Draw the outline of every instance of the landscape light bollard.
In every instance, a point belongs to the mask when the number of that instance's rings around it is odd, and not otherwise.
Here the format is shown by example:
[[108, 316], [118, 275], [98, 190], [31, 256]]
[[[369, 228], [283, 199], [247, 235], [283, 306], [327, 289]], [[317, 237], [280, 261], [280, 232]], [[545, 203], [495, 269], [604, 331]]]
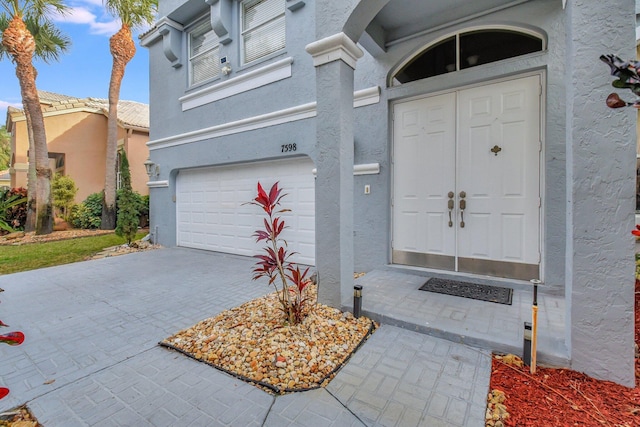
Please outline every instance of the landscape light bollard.
[[532, 317], [532, 334], [530, 374], [536, 374], [537, 352], [537, 324], [538, 310], [537, 295], [538, 287], [542, 282], [537, 279], [533, 279], [529, 281], [534, 285], [533, 294]]
[[355, 318], [360, 318], [361, 314], [362, 302], [362, 285], [354, 285], [354, 297], [353, 310], [353, 314]]
[[531, 366], [531, 350], [532, 324], [529, 322], [524, 322], [524, 329], [523, 352], [523, 361], [526, 366]]

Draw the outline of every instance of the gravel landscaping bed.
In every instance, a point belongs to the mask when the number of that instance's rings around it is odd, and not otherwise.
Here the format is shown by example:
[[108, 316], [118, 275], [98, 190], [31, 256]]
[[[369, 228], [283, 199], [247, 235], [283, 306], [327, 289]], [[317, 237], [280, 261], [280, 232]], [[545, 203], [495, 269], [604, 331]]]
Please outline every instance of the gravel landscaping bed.
[[[377, 327], [373, 321], [364, 317], [357, 319], [350, 313], [319, 304], [309, 304], [307, 317], [298, 325], [287, 325], [276, 294], [272, 294], [256, 299], [207, 319], [164, 340], [159, 344], [179, 351], [195, 359], [211, 365], [270, 392], [279, 394], [306, 390], [326, 386], [353, 353]], [[308, 289], [310, 301], [316, 301], [316, 285], [308, 285]]]

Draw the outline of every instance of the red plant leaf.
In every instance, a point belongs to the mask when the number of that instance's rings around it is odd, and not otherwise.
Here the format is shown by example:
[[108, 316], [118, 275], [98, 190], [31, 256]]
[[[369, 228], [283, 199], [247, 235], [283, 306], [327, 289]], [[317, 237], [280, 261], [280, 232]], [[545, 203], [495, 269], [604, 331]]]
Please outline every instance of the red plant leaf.
[[19, 331], [15, 331], [4, 335], [0, 335], [0, 342], [5, 343], [11, 345], [19, 345], [23, 343], [25, 338], [24, 334], [23, 333]]
[[279, 201], [279, 196], [281, 191], [278, 187], [278, 182], [275, 182], [271, 188], [270, 191], [269, 198], [269, 202], [273, 205], [277, 204]]
[[10, 326], [4, 323], [4, 322], [0, 320], [0, 327], [7, 327]]
[[631, 233], [632, 234], [636, 236], [640, 237], [640, 230], [636, 229], [637, 230], [632, 230]]
[[273, 221], [273, 236], [276, 240], [280, 234], [285, 227], [285, 223], [281, 219], [276, 217]]
[[296, 285], [298, 292], [302, 292], [310, 282], [310, 281], [306, 279], [306, 275], [308, 274], [309, 268], [307, 267], [304, 272], [300, 272], [298, 265], [294, 269], [291, 265], [288, 269], [289, 273], [291, 273], [286, 276]]
[[263, 208], [263, 210], [269, 214], [271, 213], [271, 206], [270, 206], [268, 197], [266, 193], [260, 183], [261, 182], [258, 182], [257, 187], [258, 196], [254, 199], [256, 203], [257, 204]]
[[259, 242], [263, 240], [267, 240], [271, 237], [270, 236], [267, 232], [260, 230], [256, 230], [256, 231], [253, 236], [257, 237], [256, 238], [256, 242]]
[[2, 399], [8, 395], [9, 393], [9, 389], [4, 387], [0, 387], [0, 399]]
[[285, 262], [287, 257], [287, 255], [284, 247], [280, 247], [278, 253], [278, 257], [280, 261], [281, 264]]

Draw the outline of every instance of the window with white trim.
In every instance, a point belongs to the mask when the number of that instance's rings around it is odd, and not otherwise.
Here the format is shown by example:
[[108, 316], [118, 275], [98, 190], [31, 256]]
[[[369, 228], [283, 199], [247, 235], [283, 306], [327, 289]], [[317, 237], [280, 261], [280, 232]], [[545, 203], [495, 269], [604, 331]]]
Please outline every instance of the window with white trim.
[[207, 80], [217, 77], [220, 72], [219, 47], [219, 41], [217, 36], [212, 29], [209, 17], [189, 31], [189, 84], [194, 85]]
[[244, 0], [241, 6], [241, 39], [242, 59], [243, 65], [285, 48], [285, 0]]

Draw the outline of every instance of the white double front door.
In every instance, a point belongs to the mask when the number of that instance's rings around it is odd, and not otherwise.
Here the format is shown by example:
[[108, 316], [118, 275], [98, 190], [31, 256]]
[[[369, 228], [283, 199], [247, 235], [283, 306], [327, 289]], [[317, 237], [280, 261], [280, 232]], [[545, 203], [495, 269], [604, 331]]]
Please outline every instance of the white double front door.
[[393, 179], [393, 216], [392, 257], [394, 263], [526, 280], [540, 277], [540, 160], [541, 142], [540, 103], [541, 85], [540, 76], [535, 75], [394, 104]]

